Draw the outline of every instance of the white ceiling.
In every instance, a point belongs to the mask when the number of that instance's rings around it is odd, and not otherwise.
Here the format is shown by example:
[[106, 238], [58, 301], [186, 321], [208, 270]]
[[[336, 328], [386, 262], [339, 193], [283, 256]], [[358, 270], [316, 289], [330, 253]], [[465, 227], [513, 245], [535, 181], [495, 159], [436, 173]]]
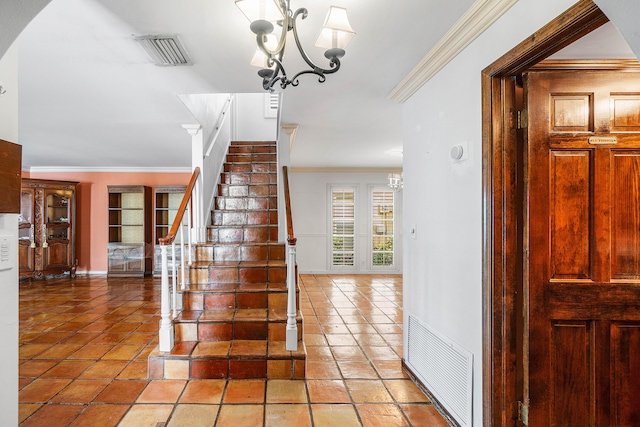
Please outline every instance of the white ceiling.
[[[190, 164], [190, 137], [180, 126], [196, 122], [177, 96], [183, 94], [261, 92], [261, 81], [249, 61], [255, 49], [255, 38], [248, 28], [248, 22], [230, 0], [53, 0], [19, 36], [19, 131], [24, 167], [92, 168], [126, 167], [137, 168], [188, 168]], [[356, 35], [349, 46], [340, 71], [320, 84], [311, 76], [302, 77], [300, 86], [284, 90], [282, 122], [299, 124], [291, 160], [293, 167], [399, 168], [403, 160], [397, 153], [402, 147], [401, 106], [386, 96], [409, 72], [471, 4], [473, 0], [404, 0], [392, 3], [381, 0], [336, 0], [333, 4], [347, 8]], [[147, 34], [178, 34], [195, 64], [184, 67], [156, 67], [133, 37]], [[312, 47], [330, 3], [322, 0], [292, 0], [292, 8], [307, 7], [310, 17], [299, 23], [301, 37], [311, 56], [321, 62], [322, 50]], [[302, 69], [297, 53], [293, 52], [284, 60], [290, 70]], [[614, 26], [605, 31], [607, 37], [622, 39]]]

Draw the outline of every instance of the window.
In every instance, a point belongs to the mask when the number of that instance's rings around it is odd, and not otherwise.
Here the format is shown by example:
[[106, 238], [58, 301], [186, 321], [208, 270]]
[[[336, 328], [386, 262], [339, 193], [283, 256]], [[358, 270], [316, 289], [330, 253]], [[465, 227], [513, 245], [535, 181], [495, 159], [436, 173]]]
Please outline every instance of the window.
[[355, 265], [355, 192], [353, 188], [333, 188], [331, 191], [331, 227], [332, 249], [331, 258], [332, 266], [341, 267], [349, 267]]
[[394, 224], [395, 196], [395, 191], [374, 189], [371, 193], [371, 203], [372, 245], [371, 262], [373, 267], [393, 267], [394, 263]]

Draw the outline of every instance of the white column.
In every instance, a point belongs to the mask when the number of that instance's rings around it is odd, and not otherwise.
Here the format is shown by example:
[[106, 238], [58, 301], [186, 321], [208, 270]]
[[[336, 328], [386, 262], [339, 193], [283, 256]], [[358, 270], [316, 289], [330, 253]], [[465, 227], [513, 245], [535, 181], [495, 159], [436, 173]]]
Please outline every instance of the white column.
[[200, 174], [196, 183], [196, 189], [192, 197], [193, 214], [194, 220], [193, 228], [194, 232], [193, 241], [196, 243], [206, 241], [206, 221], [205, 223], [206, 214], [201, 191], [203, 187], [203, 179], [205, 174], [204, 161], [204, 141], [202, 128], [199, 124], [193, 125], [183, 125], [183, 127], [192, 137], [192, 170], [199, 166]]
[[161, 245], [161, 259], [162, 263], [161, 274], [161, 317], [159, 331], [159, 350], [163, 352], [168, 352], [172, 350], [174, 343], [174, 327], [171, 319], [171, 315], [169, 281], [167, 253], [167, 245]]
[[286, 337], [286, 350], [291, 351], [296, 351], [298, 347], [298, 334], [296, 318], [296, 293], [297, 289], [296, 284], [296, 238], [290, 240], [287, 246], [287, 279], [288, 297], [287, 314]]

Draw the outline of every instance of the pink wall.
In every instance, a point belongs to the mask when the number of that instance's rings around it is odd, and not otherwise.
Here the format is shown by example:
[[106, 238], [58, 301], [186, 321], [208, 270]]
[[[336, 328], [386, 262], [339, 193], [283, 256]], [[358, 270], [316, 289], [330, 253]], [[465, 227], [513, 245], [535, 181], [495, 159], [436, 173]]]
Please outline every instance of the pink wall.
[[108, 200], [107, 185], [145, 185], [150, 187], [162, 185], [188, 185], [191, 173], [160, 173], [138, 172], [79, 172], [57, 173], [23, 173], [23, 177], [29, 178], [75, 181], [80, 182], [77, 189], [76, 210], [76, 256], [78, 260], [78, 272], [107, 272], [107, 229], [108, 225], [107, 204]]

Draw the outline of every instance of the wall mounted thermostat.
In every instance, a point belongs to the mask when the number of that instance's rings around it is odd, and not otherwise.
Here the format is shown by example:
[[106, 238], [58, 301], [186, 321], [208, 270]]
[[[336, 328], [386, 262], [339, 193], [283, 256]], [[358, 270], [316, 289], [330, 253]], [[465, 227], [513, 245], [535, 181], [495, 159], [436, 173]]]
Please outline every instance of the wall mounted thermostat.
[[14, 236], [9, 236], [5, 235], [0, 237], [0, 271], [11, 269], [14, 267], [15, 261], [15, 255], [17, 251], [17, 245]]
[[465, 150], [463, 145], [456, 145], [451, 148], [450, 153], [452, 159], [455, 160], [462, 160], [465, 154]]

